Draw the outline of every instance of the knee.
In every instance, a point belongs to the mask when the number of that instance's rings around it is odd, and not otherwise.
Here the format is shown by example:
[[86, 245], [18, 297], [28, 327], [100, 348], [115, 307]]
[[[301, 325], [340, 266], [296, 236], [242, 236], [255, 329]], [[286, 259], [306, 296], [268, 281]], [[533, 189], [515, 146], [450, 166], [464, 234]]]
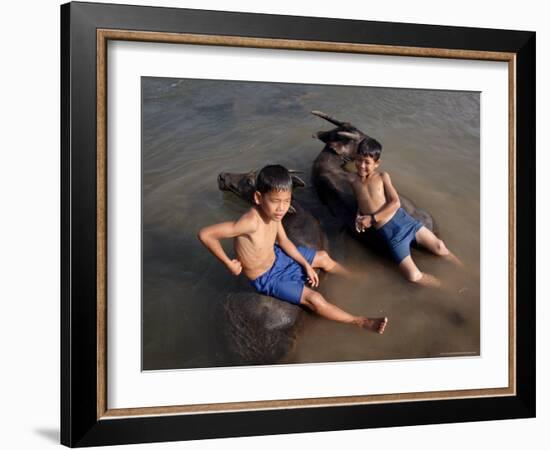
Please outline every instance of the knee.
[[324, 250], [320, 250], [317, 252], [317, 256], [319, 260], [319, 262], [323, 264], [327, 262], [330, 258], [328, 253]]
[[311, 291], [306, 297], [305, 299], [305, 303], [309, 308], [315, 312], [317, 312], [318, 308], [321, 306], [324, 301], [324, 299], [321, 294], [315, 291]]
[[317, 255], [320, 267], [326, 270], [330, 269], [334, 266], [334, 262], [328, 253], [324, 250], [317, 251]]
[[421, 279], [423, 275], [421, 271], [419, 270], [415, 270], [417, 271], [412, 271], [406, 274], [406, 277], [408, 281], [414, 283], [418, 283]]
[[449, 251], [442, 240], [438, 240], [437, 244], [436, 242], [436, 247], [435, 252], [437, 255], [444, 256], [449, 254]]

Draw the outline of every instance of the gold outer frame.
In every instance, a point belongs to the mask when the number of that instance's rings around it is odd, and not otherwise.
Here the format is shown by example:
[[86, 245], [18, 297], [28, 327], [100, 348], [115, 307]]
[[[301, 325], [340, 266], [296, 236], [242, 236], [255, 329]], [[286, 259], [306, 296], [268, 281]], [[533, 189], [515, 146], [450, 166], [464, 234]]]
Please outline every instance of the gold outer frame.
[[[238, 37], [230, 36], [151, 32], [108, 29], [96, 29], [97, 97], [97, 187], [97, 277], [97, 420], [111, 420], [116, 418], [184, 414], [211, 413], [351, 405], [470, 398], [516, 396], [516, 218], [516, 53], [363, 44]], [[509, 211], [508, 234], [509, 256], [509, 297], [508, 388], [498, 388], [352, 396], [241, 402], [132, 408], [108, 409], [107, 398], [107, 203], [107, 46], [108, 40], [114, 40], [242, 47], [388, 55], [395, 56], [423, 57], [499, 61], [508, 63], [509, 85], [509, 141], [508, 158], [509, 192], [508, 201]]]

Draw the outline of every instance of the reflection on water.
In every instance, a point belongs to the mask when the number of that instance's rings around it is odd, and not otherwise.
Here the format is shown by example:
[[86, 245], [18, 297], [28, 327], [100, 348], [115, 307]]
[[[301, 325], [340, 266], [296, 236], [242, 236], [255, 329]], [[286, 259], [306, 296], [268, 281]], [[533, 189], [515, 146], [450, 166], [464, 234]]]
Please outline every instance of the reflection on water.
[[[237, 289], [237, 281], [196, 239], [197, 230], [206, 225], [237, 218], [248, 206], [232, 194], [218, 191], [216, 177], [220, 171], [243, 172], [275, 162], [304, 172], [303, 179], [311, 184], [295, 191], [295, 196], [320, 218], [329, 238], [331, 255], [356, 270], [365, 271], [364, 283], [351, 283], [336, 277], [326, 277], [319, 290], [332, 302], [355, 314], [386, 315], [391, 319], [383, 337], [329, 321], [305, 311], [295, 349], [281, 362], [287, 363], [408, 358], [479, 354], [480, 181], [479, 150], [479, 93], [267, 83], [150, 78], [143, 78], [142, 168], [143, 177], [143, 369], [159, 369], [226, 366], [235, 364], [227, 353], [220, 332], [220, 306], [227, 292]], [[343, 232], [318, 199], [310, 181], [310, 168], [323, 143], [310, 137], [313, 132], [330, 129], [331, 125], [310, 114], [315, 108], [351, 122], [383, 143], [382, 170], [388, 171], [397, 190], [431, 213], [447, 246], [466, 264], [462, 272], [423, 251], [412, 250], [418, 267], [443, 279], [447, 289], [439, 291], [416, 288], [403, 280], [394, 266], [369, 252]], [[225, 249], [231, 253], [231, 242], [224, 242]]]

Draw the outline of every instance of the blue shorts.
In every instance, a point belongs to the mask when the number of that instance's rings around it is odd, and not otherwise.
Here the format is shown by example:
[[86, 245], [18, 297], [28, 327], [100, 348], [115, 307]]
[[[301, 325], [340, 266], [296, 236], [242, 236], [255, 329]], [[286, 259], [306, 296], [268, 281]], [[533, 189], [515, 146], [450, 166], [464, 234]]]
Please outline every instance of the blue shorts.
[[[275, 255], [275, 260], [271, 268], [257, 278], [250, 281], [251, 285], [261, 294], [270, 296], [295, 304], [299, 305], [304, 285], [307, 280], [307, 276], [302, 266], [289, 256], [275, 243], [274, 249]], [[298, 251], [311, 265], [317, 250], [302, 246], [297, 246]]]
[[410, 216], [404, 209], [400, 207], [391, 219], [379, 229], [376, 230], [380, 238], [385, 242], [391, 256], [398, 264], [406, 257], [410, 255], [410, 247], [412, 243], [417, 243], [415, 238], [417, 231], [424, 225]]

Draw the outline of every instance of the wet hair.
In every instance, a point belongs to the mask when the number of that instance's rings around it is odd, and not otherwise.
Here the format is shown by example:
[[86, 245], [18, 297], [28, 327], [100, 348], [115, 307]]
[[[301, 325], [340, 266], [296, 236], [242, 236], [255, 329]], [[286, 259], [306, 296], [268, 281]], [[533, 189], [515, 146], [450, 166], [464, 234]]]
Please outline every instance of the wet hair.
[[375, 162], [379, 160], [382, 149], [382, 145], [375, 139], [370, 137], [366, 137], [358, 144], [357, 151], [357, 156], [366, 157], [372, 157]]
[[280, 165], [269, 165], [262, 168], [258, 174], [256, 180], [256, 190], [263, 194], [272, 191], [291, 191], [293, 184], [291, 176], [288, 170], [284, 167]]

